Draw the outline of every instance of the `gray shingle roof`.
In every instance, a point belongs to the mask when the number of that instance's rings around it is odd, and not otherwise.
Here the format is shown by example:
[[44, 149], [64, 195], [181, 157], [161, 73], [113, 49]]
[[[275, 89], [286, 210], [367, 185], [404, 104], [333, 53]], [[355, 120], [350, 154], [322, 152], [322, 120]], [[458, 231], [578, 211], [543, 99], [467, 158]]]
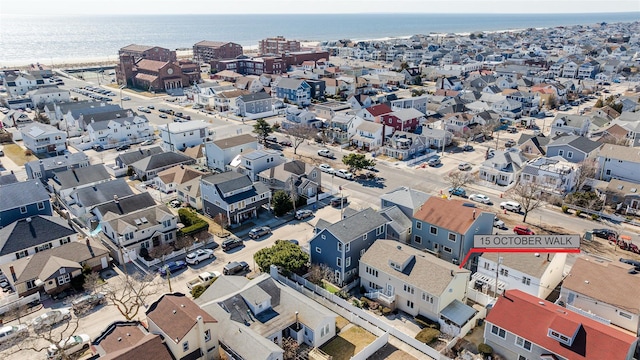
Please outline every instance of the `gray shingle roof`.
[[28, 180], [23, 182], [16, 182], [0, 186], [0, 212], [36, 203], [50, 200], [50, 196], [48, 192], [39, 180]]
[[588, 154], [602, 146], [602, 143], [597, 142], [589, 139], [583, 136], [571, 135], [561, 136], [553, 140], [553, 142], [549, 143], [548, 147], [555, 146], [559, 146], [568, 145], [585, 153]]
[[139, 149], [132, 151], [127, 151], [118, 155], [116, 159], [117, 161], [123, 163], [121, 164], [129, 165], [146, 157], [153, 155], [158, 154], [163, 152], [162, 148], [158, 146], [154, 146], [146, 149], [139, 148]]
[[132, 195], [127, 197], [119, 198], [117, 203], [112, 199], [108, 202], [97, 206], [95, 210], [104, 216], [108, 213], [112, 213], [115, 217], [156, 205], [156, 204], [152, 196], [147, 192], [143, 192], [141, 193]]
[[146, 157], [131, 164], [132, 167], [139, 169], [143, 171], [147, 171], [155, 169], [165, 168], [172, 165], [176, 165], [189, 162], [194, 162], [193, 159], [181, 153], [171, 152], [165, 152], [156, 154]]
[[83, 152], [77, 152], [53, 157], [31, 161], [27, 163], [32, 169], [40, 169], [41, 167], [45, 170], [54, 169], [70, 166], [76, 165], [83, 162], [88, 162], [89, 160], [88, 156]]
[[246, 103], [246, 102], [257, 101], [271, 98], [267, 93], [263, 92], [257, 92], [259, 93], [254, 93], [250, 94], [242, 95], [238, 98], [240, 99]]
[[246, 187], [251, 185], [252, 183], [249, 177], [246, 175], [235, 172], [230, 171], [222, 173], [218, 174], [214, 174], [206, 177], [203, 177], [202, 181], [209, 183], [215, 186], [219, 190], [221, 194], [227, 193], [231, 191]]
[[367, 208], [353, 215], [339, 221], [325, 229], [335, 236], [339, 240], [345, 243], [349, 242], [378, 227], [385, 224], [389, 221], [377, 212], [371, 208]]
[[98, 164], [85, 167], [77, 168], [59, 172], [55, 176], [55, 182], [59, 184], [58, 190], [66, 189], [110, 179], [110, 176], [103, 164]]
[[248, 134], [244, 134], [235, 136], [213, 141], [214, 144], [221, 149], [225, 149], [233, 147], [244, 144], [252, 143], [257, 141], [256, 137]]
[[402, 186], [386, 193], [381, 196], [381, 199], [395, 204], [415, 210], [419, 208], [431, 195], [428, 194], [421, 191]]
[[75, 231], [69, 227], [66, 220], [58, 217], [37, 215], [27, 219], [19, 220], [1, 229], [0, 230], [0, 255], [12, 254], [18, 251], [32, 247], [75, 234]]
[[126, 180], [122, 178], [94, 185], [94, 186], [82, 188], [76, 191], [79, 205], [80, 204], [84, 207], [88, 207], [114, 200], [113, 199], [115, 195], [121, 198], [132, 195], [134, 194], [131, 188], [127, 183]]

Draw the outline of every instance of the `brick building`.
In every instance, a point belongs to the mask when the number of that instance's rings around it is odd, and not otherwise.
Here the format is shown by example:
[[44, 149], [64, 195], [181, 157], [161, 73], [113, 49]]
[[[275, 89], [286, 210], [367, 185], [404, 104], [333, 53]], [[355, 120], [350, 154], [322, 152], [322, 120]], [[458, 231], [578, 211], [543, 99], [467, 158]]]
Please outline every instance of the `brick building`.
[[193, 57], [196, 62], [203, 63], [207, 63], [214, 60], [229, 59], [233, 59], [243, 54], [243, 50], [242, 46], [236, 43], [226, 42], [208, 41], [204, 40], [193, 45]]
[[290, 66], [299, 65], [306, 61], [310, 61], [329, 60], [329, 53], [325, 51], [321, 52], [308, 52], [297, 52], [275, 57], [261, 57], [251, 58], [242, 56], [236, 59], [212, 61], [210, 63], [212, 70], [220, 71], [227, 70], [233, 71], [243, 75], [260, 75], [264, 73], [271, 74], [278, 74], [285, 73]]
[[132, 44], [119, 49], [118, 56], [121, 57], [124, 55], [133, 56], [136, 61], [143, 59], [155, 60], [165, 62], [175, 62], [177, 58], [176, 52], [171, 50], [155, 46], [140, 45]]
[[259, 45], [259, 52], [262, 56], [267, 55], [279, 55], [292, 52], [299, 52], [301, 48], [300, 42], [296, 40], [288, 40], [281, 36], [276, 36], [278, 37], [260, 40]]

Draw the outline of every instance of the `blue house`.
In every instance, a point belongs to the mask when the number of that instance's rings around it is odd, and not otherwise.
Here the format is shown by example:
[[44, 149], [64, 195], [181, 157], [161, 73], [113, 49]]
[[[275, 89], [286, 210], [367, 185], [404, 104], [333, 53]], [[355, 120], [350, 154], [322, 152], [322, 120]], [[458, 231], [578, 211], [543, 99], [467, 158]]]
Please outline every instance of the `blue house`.
[[[474, 235], [487, 235], [492, 234], [495, 214], [483, 211], [470, 203], [456, 199], [448, 199], [432, 196], [416, 211], [413, 218], [411, 244], [415, 247], [427, 250], [445, 260], [458, 265], [473, 246]], [[476, 259], [470, 259], [472, 268]]]
[[288, 100], [289, 103], [295, 104], [301, 106], [306, 106], [310, 104], [311, 100], [311, 86], [304, 80], [289, 78], [282, 78], [275, 87], [276, 97], [284, 100]]
[[52, 216], [53, 214], [50, 199], [50, 195], [40, 180], [29, 180], [22, 182], [16, 182], [0, 186], [0, 228], [5, 227], [18, 220], [40, 215]]
[[90, 165], [90, 161], [87, 155], [83, 152], [77, 152], [79, 153], [74, 153], [36, 160], [28, 162], [24, 165], [28, 179], [40, 179], [45, 184], [47, 184], [49, 178], [53, 178], [55, 173], [73, 168], [85, 167]]
[[388, 220], [370, 207], [348, 216], [332, 225], [320, 219], [316, 226], [316, 234], [310, 242], [311, 263], [326, 266], [334, 272], [336, 284], [340, 285], [351, 282], [358, 274], [359, 259], [375, 241], [386, 237], [386, 227]]

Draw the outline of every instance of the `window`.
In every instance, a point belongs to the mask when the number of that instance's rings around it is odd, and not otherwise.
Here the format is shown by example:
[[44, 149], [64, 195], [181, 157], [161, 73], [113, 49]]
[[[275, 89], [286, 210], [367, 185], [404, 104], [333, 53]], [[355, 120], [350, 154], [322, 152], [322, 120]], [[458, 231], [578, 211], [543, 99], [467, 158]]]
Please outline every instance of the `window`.
[[211, 340], [211, 333], [209, 329], [207, 329], [206, 331], [205, 329], [204, 336], [205, 342], [207, 342]]
[[367, 240], [367, 235], [366, 232], [363, 236], [363, 240]]
[[509, 274], [507, 269], [501, 268], [500, 271], [500, 275], [507, 277], [508, 277], [508, 273]]
[[522, 281], [522, 283], [528, 286], [529, 284], [530, 286], [531, 280], [531, 279], [527, 277], [523, 276]]
[[559, 150], [558, 153], [559, 156], [563, 156], [564, 154], [564, 150]]
[[415, 235], [414, 238], [414, 242], [419, 244], [423, 243], [422, 242], [421, 236]]
[[25, 206], [21, 206], [23, 207], [20, 207], [20, 212], [21, 214], [25, 214], [27, 212], [27, 208]]
[[36, 287], [35, 283], [35, 279], [31, 280], [30, 280], [26, 282], [27, 289], [31, 289]]
[[44, 202], [38, 202], [37, 205], [38, 210], [43, 210], [45, 207]]
[[345, 244], [345, 252], [349, 252], [350, 250], [350, 243], [346, 243], [348, 244]]
[[518, 358], [518, 360], [529, 360], [527, 358], [521, 355], [519, 355]]
[[189, 350], [189, 345], [188, 341], [184, 341], [186, 342], [183, 342], [182, 346], [183, 348], [183, 352], [185, 352]]
[[173, 233], [169, 233], [164, 235], [164, 240], [165, 242], [169, 241], [173, 239]]
[[60, 240], [60, 245], [63, 245], [70, 242], [70, 238], [68, 236], [67, 238], [61, 239]]
[[64, 274], [57, 277], [58, 285], [59, 286], [70, 282], [70, 278], [71, 278], [70, 274], [66, 273], [68, 274]]
[[342, 243], [338, 242], [337, 245], [337, 249], [340, 253], [341, 252], [343, 247]]
[[456, 240], [456, 234], [454, 233], [449, 233], [448, 235], [448, 239], [451, 241], [455, 242]]
[[384, 232], [384, 225], [383, 225], [378, 228], [377, 227], [376, 234], [377, 236], [382, 235]]
[[438, 232], [436, 227], [432, 226], [430, 228], [430, 234], [435, 235], [437, 235]]
[[315, 250], [316, 252], [320, 254], [321, 252], [321, 248], [320, 247], [316, 247]]
[[412, 286], [405, 284], [404, 285], [404, 291], [411, 294], [414, 294], [414, 288]]
[[360, 252], [360, 256], [362, 257], [365, 253], [365, 249], [361, 249]]
[[412, 309], [414, 308], [414, 303], [412, 301], [408, 300], [407, 301], [407, 306]]
[[621, 311], [619, 311], [619, 314], [620, 316], [631, 320], [632, 319], [632, 315]]
[[572, 151], [568, 151], [567, 154], [567, 158], [571, 158], [573, 157], [573, 153]]
[[19, 259], [28, 256], [28, 250], [23, 250], [15, 253], [16, 257], [16, 259]]
[[448, 253], [452, 253], [452, 248], [445, 246], [443, 246], [443, 251]]
[[351, 265], [351, 257], [347, 257], [345, 260], [345, 266], [348, 267]]
[[422, 300], [429, 303], [433, 304], [434, 299], [433, 296], [430, 295], [426, 293], [422, 293]]
[[491, 332], [493, 334], [504, 339], [506, 339], [506, 331], [494, 325], [492, 325]]
[[416, 229], [422, 229], [422, 223], [419, 221], [417, 221], [416, 224]]
[[490, 270], [490, 264], [488, 262], [484, 262], [483, 268], [486, 270]]
[[43, 244], [38, 246], [37, 245], [35, 249], [36, 253], [39, 252], [47, 250], [51, 248], [52, 248], [51, 243], [45, 243], [47, 244]]
[[163, 227], [170, 227], [171, 225], [171, 220], [166, 220], [161, 223], [163, 223]]
[[526, 350], [531, 351], [532, 343], [518, 336], [516, 338], [515, 344], [520, 347]]
[[336, 266], [338, 267], [342, 267], [342, 260], [339, 256], [336, 260]]

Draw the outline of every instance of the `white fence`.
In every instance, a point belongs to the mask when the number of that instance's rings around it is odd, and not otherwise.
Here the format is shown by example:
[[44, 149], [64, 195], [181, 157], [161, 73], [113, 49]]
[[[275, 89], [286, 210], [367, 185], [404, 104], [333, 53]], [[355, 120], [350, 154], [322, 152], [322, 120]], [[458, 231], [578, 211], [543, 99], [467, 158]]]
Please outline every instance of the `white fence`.
[[495, 298], [487, 294], [485, 294], [473, 288], [469, 287], [467, 290], [467, 298], [475, 302], [484, 306], [488, 305], [494, 302]]
[[390, 333], [386, 332], [364, 348], [359, 352], [350, 358], [352, 360], [366, 360], [387, 343], [389, 338], [389, 334]]
[[[203, 246], [204, 246], [204, 241], [199, 241], [188, 248], [184, 248], [173, 252], [169, 254], [164, 256], [164, 260], [169, 260], [175, 257], [185, 254]], [[148, 267], [151, 267], [160, 263], [163, 261], [163, 259], [155, 259], [151, 261], [146, 261], [143, 257], [139, 257], [136, 259]], [[209, 242], [209, 240], [206, 241]]]
[[16, 293], [12, 294], [0, 299], [0, 314], [3, 314], [7, 312], [33, 302], [40, 301], [40, 294], [37, 292], [33, 294], [25, 297], [21, 297]]

